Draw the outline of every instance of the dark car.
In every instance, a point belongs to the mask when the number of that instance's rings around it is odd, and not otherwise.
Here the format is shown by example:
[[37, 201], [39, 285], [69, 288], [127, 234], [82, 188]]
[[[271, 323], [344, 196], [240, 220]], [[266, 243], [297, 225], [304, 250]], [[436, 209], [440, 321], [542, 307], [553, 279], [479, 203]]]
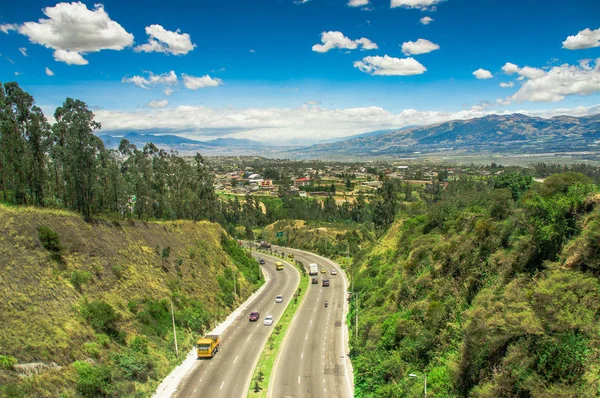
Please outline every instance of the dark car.
[[318, 284], [318, 278], [312, 278], [312, 284]]
[[329, 287], [330, 285], [330, 283], [328, 279], [324, 279], [322, 282], [322, 286], [325, 287]]
[[265, 260], [263, 259], [262, 259], [258, 262], [262, 265], [264, 265], [265, 264]]
[[249, 321], [258, 321], [260, 315], [258, 311], [254, 311], [250, 313], [249, 317]]

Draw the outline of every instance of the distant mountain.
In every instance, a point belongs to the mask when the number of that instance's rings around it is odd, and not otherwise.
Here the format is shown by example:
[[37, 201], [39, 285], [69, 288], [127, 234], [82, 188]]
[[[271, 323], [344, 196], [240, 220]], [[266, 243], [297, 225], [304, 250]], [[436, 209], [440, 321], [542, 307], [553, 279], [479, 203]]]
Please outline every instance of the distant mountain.
[[435, 152], [474, 153], [490, 152], [501, 153], [534, 153], [596, 150], [600, 142], [600, 114], [583, 117], [560, 116], [548, 119], [517, 114], [510, 115], [491, 115], [480, 118], [465, 120], [458, 120], [422, 127], [417, 127], [381, 134], [368, 135], [335, 143], [315, 145], [294, 151], [296, 157], [321, 157], [327, 155], [367, 156], [391, 156], [405, 154]]
[[164, 147], [180, 151], [190, 151], [203, 149], [209, 151], [214, 149], [233, 148], [256, 148], [264, 146], [261, 143], [247, 139], [221, 138], [209, 141], [202, 141], [190, 139], [174, 135], [161, 135], [132, 133], [128, 133], [123, 136], [99, 135], [99, 137], [107, 147], [114, 148], [118, 148], [121, 139], [125, 138], [132, 144], [141, 149], [145, 145], [150, 142], [160, 147]]

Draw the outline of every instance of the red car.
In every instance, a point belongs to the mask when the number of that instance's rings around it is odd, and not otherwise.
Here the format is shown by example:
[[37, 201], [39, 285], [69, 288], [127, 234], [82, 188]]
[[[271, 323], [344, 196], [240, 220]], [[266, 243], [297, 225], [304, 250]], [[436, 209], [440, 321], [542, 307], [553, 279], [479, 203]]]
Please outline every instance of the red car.
[[330, 283], [328, 279], [324, 279], [323, 281], [322, 279], [322, 286], [325, 287], [329, 287], [330, 285]]
[[258, 311], [254, 311], [250, 313], [249, 317], [249, 321], [258, 321], [260, 315]]

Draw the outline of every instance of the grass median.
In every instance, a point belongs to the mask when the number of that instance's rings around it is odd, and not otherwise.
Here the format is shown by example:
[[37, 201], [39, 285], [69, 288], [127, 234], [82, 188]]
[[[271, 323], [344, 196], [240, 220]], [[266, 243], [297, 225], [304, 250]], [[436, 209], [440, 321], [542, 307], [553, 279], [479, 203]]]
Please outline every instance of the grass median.
[[[280, 347], [295, 313], [301, 304], [309, 287], [309, 278], [303, 266], [297, 262], [289, 259], [285, 259], [289, 262], [293, 263], [300, 271], [301, 277], [298, 290], [294, 298], [290, 301], [281, 318], [275, 327], [266, 344], [262, 352], [254, 372], [247, 396], [254, 398], [263, 398], [267, 396], [267, 390], [274, 363]], [[273, 257], [279, 257], [274, 255]]]

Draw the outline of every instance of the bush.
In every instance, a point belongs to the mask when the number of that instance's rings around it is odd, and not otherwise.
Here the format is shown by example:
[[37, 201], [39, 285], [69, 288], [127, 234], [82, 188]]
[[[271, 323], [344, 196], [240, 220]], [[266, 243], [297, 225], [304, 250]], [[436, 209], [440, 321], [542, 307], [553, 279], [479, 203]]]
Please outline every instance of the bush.
[[12, 356], [0, 355], [0, 369], [9, 370], [13, 370], [15, 365], [17, 364], [17, 359]]
[[122, 266], [116, 265], [115, 265], [111, 267], [113, 273], [117, 279], [121, 279], [123, 275], [124, 270]]
[[135, 336], [132, 340], [130, 344], [130, 346], [131, 350], [144, 354], [148, 354], [148, 346], [149, 342], [147, 337], [143, 336]]
[[110, 345], [111, 339], [110, 341], [110, 337], [105, 334], [97, 334], [96, 336], [96, 340], [99, 345], [104, 347], [106, 348]]
[[92, 275], [88, 272], [86, 271], [82, 271], [76, 270], [71, 273], [71, 275], [69, 279], [71, 283], [76, 290], [81, 291], [82, 286], [88, 282], [91, 278]]
[[98, 343], [92, 342], [87, 342], [83, 344], [83, 349], [85, 353], [91, 357], [95, 358], [99, 358], [100, 356], [101, 349]]
[[60, 253], [63, 249], [58, 234], [49, 227], [47, 226], [40, 226], [38, 229], [38, 236], [44, 248], [54, 253]]
[[154, 365], [150, 358], [146, 354], [132, 350], [128, 350], [122, 353], [113, 353], [110, 358], [117, 364], [122, 371], [122, 375], [128, 380], [142, 382], [146, 382], [148, 378], [152, 376], [154, 367]]
[[76, 387], [79, 394], [84, 397], [106, 397], [111, 395], [112, 389], [112, 379], [110, 370], [107, 366], [101, 365], [94, 366], [86, 362], [78, 361], [73, 364], [73, 366], [77, 372], [78, 378], [76, 382]]
[[104, 333], [110, 336], [114, 337], [118, 336], [117, 323], [120, 318], [120, 316], [111, 305], [103, 301], [89, 302], [86, 301], [81, 308], [81, 314], [97, 332]]

